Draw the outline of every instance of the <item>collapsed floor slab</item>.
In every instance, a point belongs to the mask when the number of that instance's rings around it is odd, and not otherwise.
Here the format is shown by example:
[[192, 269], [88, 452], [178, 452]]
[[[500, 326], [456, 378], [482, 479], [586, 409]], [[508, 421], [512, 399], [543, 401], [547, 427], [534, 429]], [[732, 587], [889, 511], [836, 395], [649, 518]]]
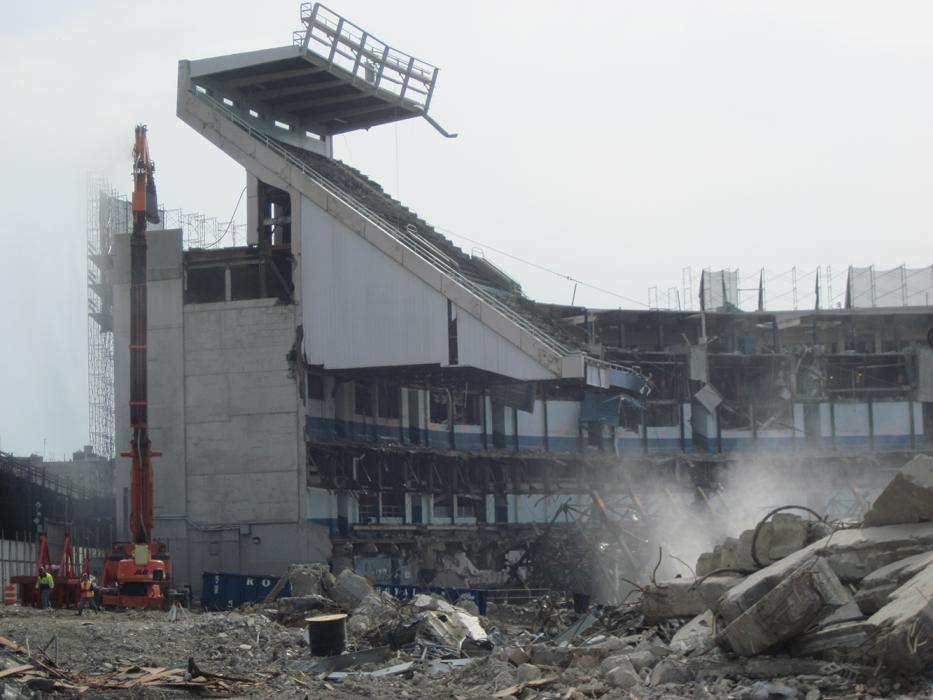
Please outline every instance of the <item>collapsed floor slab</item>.
[[851, 600], [851, 595], [841, 583], [826, 561], [819, 557], [811, 557], [803, 561], [779, 584], [725, 627], [717, 640], [721, 644], [744, 656], [754, 656], [801, 633], [808, 627]]
[[933, 520], [933, 458], [925, 455], [918, 455], [906, 464], [887, 485], [865, 514], [863, 521], [865, 526], [873, 526], [921, 522]]
[[697, 579], [691, 578], [672, 579], [649, 586], [644, 590], [641, 603], [647, 621], [678, 618], [692, 618], [714, 607], [722, 596], [742, 579], [741, 575], [724, 574]]
[[728, 625], [776, 586], [804, 561], [814, 556], [821, 556], [840, 580], [845, 583], [859, 582], [873, 571], [907, 557], [927, 552], [933, 548], [933, 523], [921, 523], [910, 525], [895, 525], [860, 529], [856, 528], [837, 531], [773, 564], [750, 575], [727, 590], [719, 602], [718, 614]]

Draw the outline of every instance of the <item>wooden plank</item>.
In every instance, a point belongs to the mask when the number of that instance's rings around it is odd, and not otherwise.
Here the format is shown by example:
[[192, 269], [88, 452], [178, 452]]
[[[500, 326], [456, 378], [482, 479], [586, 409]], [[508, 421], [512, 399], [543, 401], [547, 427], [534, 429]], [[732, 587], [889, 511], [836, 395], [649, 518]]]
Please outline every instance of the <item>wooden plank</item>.
[[12, 676], [29, 671], [33, 671], [36, 669], [30, 664], [24, 664], [26, 665], [15, 666], [2, 671], [0, 671], [0, 678]]
[[0, 636], [0, 646], [6, 647], [11, 649], [15, 651], [21, 650], [21, 647], [15, 642], [7, 638]]

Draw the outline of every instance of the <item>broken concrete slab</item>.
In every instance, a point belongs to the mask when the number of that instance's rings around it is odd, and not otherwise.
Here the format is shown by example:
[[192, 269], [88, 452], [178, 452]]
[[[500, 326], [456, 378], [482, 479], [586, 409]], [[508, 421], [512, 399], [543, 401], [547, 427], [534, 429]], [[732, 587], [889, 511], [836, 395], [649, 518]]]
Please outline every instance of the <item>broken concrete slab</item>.
[[642, 680], [630, 663], [625, 663], [612, 668], [605, 673], [605, 677], [609, 685], [614, 688], [619, 688], [625, 690], [631, 689], [641, 684]]
[[355, 608], [369, 595], [373, 592], [373, 588], [367, 579], [346, 568], [337, 576], [330, 593], [330, 597], [339, 604], [351, 610]]
[[725, 627], [717, 639], [719, 643], [744, 656], [754, 656], [803, 632], [806, 628], [851, 600], [851, 595], [841, 583], [826, 561], [820, 557], [812, 557], [803, 561], [779, 584]]
[[311, 564], [293, 564], [288, 566], [287, 577], [293, 597], [299, 597], [309, 595], [323, 595], [329, 591], [335, 580], [326, 564], [318, 563]]
[[646, 587], [641, 600], [642, 611], [649, 622], [663, 619], [682, 618], [692, 618], [715, 606], [720, 598], [743, 578], [737, 574], [722, 574], [700, 579], [689, 578], [671, 579]]
[[777, 561], [803, 548], [806, 544], [808, 529], [808, 522], [795, 514], [782, 512], [774, 515], [770, 522], [770, 542], [767, 550], [760, 547], [759, 551], [765, 553], [770, 561]]
[[804, 561], [814, 556], [825, 558], [830, 567], [842, 582], [857, 582], [876, 569], [904, 558], [926, 552], [933, 548], [933, 523], [916, 524], [840, 530], [752, 574], [737, 583], [725, 592], [717, 608], [713, 607], [726, 624], [730, 623], [772, 589]]
[[689, 665], [682, 659], [673, 657], [669, 657], [659, 662], [654, 668], [651, 673], [650, 680], [650, 685], [653, 687], [670, 683], [679, 684], [687, 683], [693, 680], [694, 674]]
[[879, 569], [871, 573], [862, 580], [855, 597], [861, 611], [867, 615], [873, 614], [889, 602], [890, 595], [907, 581], [933, 562], [933, 552], [927, 552], [900, 560]]
[[933, 662], [933, 569], [933, 564], [925, 568], [892, 593], [889, 602], [868, 619], [868, 623], [876, 626], [877, 630], [872, 646], [871, 654], [889, 668], [904, 673], [918, 673]]
[[876, 526], [933, 521], [933, 458], [925, 455], [918, 455], [911, 460], [897, 473], [871, 505], [863, 520], [864, 526]]
[[715, 645], [714, 635], [715, 617], [712, 611], [708, 610], [694, 618], [676, 632], [671, 639], [669, 646], [673, 653], [685, 656], [695, 653], [702, 653], [711, 648]]
[[356, 637], [375, 633], [398, 621], [398, 611], [399, 603], [394, 597], [385, 592], [373, 591], [356, 606], [347, 624], [347, 631], [351, 636]]
[[804, 634], [794, 640], [791, 644], [791, 651], [794, 656], [824, 658], [831, 660], [845, 660], [861, 658], [867, 642], [876, 631], [875, 625], [864, 620], [838, 623], [826, 626], [814, 632]]

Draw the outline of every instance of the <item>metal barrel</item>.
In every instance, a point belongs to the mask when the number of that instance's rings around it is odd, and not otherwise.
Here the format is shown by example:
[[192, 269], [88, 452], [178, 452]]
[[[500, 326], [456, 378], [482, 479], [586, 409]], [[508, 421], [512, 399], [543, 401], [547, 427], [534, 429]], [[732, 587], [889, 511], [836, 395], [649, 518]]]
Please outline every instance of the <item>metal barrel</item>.
[[346, 638], [346, 614], [328, 614], [307, 618], [310, 651], [313, 656], [332, 656], [341, 654], [345, 650]]

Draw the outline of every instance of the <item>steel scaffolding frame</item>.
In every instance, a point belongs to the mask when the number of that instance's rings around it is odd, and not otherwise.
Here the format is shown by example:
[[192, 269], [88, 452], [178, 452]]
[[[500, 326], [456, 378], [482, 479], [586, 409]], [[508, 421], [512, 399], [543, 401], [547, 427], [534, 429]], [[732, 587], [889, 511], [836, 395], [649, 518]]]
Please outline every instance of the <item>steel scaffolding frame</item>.
[[114, 350], [111, 269], [111, 246], [114, 234], [126, 231], [126, 224], [118, 214], [120, 207], [114, 205], [121, 201], [108, 181], [100, 174], [90, 173], [87, 182], [87, 316], [88, 398], [89, 440], [95, 454], [108, 459], [114, 458]]

